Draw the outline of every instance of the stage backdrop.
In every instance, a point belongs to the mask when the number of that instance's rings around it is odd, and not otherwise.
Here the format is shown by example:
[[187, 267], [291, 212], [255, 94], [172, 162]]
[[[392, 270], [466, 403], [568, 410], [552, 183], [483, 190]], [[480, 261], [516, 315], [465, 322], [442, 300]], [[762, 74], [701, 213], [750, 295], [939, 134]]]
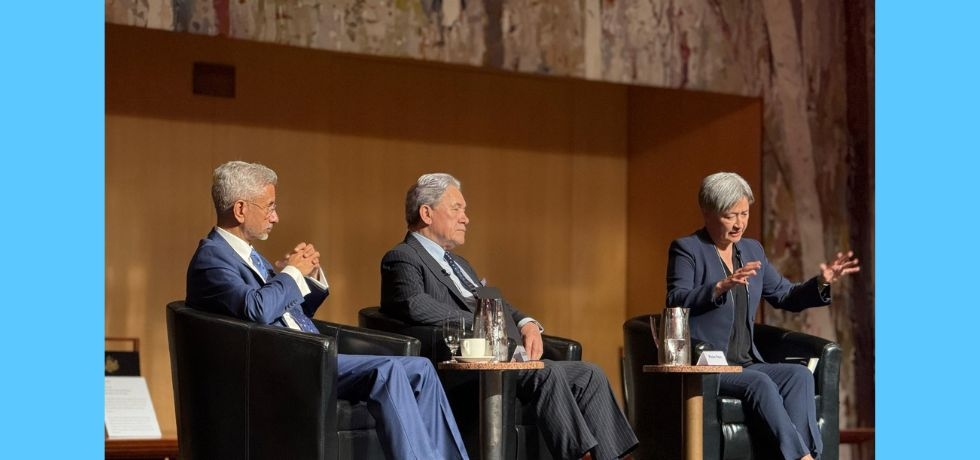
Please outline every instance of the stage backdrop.
[[[175, 430], [164, 312], [165, 303], [184, 297], [185, 267], [198, 241], [215, 223], [209, 192], [211, 171], [224, 160], [239, 159], [264, 163], [280, 173], [277, 197], [280, 219], [269, 240], [255, 245], [269, 257], [278, 257], [300, 241], [311, 241], [319, 247], [332, 290], [317, 318], [356, 325], [358, 309], [379, 304], [379, 263], [383, 253], [404, 238], [403, 194], [422, 172], [447, 171], [461, 179], [471, 221], [466, 244], [459, 249], [491, 284], [500, 287], [514, 304], [541, 321], [547, 332], [581, 341], [585, 358], [603, 367], [618, 393], [623, 322], [630, 316], [663, 308], [665, 252], [671, 238], [696, 229], [696, 191], [699, 178], [716, 168], [738, 169], [757, 182], [761, 163], [761, 102], [757, 99], [490, 72], [451, 66], [372, 58], [116, 26], [107, 27], [106, 172], [107, 181], [106, 330], [108, 335], [141, 337], [144, 368], [165, 433]], [[193, 95], [192, 68], [197, 60], [235, 66], [237, 83], [234, 99]]]
[[[701, 90], [763, 99], [763, 159], [761, 178], [764, 236], [771, 258], [788, 274], [806, 276], [838, 248], [853, 247], [863, 259], [864, 271], [835, 291], [834, 307], [789, 317], [767, 311], [764, 321], [801, 329], [840, 341], [846, 353], [842, 373], [842, 426], [874, 425], [874, 212], [873, 208], [874, 2], [816, 2], [672, 0], [535, 2], [526, 0], [369, 2], [338, 0], [310, 2], [217, 1], [174, 2], [170, 0], [131, 2], [106, 0], [107, 23], [290, 45], [296, 47], [457, 64], [536, 75], [552, 75], [665, 88]], [[293, 122], [306, 115], [297, 112], [286, 119]]]

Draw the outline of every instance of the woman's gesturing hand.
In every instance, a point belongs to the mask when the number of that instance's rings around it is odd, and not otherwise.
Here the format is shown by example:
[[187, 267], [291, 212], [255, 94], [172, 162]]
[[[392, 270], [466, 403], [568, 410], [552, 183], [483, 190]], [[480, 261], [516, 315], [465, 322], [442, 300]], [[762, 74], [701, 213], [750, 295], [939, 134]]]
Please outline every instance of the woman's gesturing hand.
[[749, 278], [757, 274], [757, 270], [761, 268], [761, 261], [750, 261], [729, 276], [716, 283], [714, 291], [714, 297], [716, 298], [727, 292], [739, 284], [749, 286]]
[[853, 251], [848, 251], [846, 255], [841, 252], [837, 253], [835, 260], [829, 263], [820, 263], [822, 282], [830, 285], [844, 276], [860, 271], [859, 260], [853, 256]]

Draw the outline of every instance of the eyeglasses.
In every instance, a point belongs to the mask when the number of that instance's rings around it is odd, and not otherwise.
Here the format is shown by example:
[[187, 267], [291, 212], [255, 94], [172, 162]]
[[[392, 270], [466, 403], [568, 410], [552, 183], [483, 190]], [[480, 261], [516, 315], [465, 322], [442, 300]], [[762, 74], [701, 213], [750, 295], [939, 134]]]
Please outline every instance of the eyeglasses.
[[271, 217], [272, 215], [277, 213], [277, 205], [278, 204], [274, 203], [268, 206], [264, 206], [260, 204], [251, 201], [245, 200], [245, 202], [253, 205], [261, 209], [267, 213], [267, 217]]

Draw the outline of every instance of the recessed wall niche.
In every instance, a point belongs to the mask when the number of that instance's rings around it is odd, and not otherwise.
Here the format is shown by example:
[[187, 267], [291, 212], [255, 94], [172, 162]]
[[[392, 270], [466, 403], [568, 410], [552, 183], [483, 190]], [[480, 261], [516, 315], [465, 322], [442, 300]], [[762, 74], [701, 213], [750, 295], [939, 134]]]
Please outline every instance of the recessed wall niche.
[[[384, 252], [405, 237], [403, 194], [421, 173], [450, 172], [462, 181], [471, 221], [465, 245], [459, 249], [490, 283], [501, 288], [512, 304], [543, 322], [547, 333], [580, 340], [586, 359], [602, 366], [617, 392], [620, 387], [619, 360], [624, 319], [663, 308], [667, 245], [672, 240], [701, 226], [695, 195], [702, 176], [720, 170], [738, 171], [759, 189], [763, 105], [760, 99], [492, 71], [480, 68], [351, 55], [222, 38], [106, 25], [106, 335], [140, 337], [146, 376], [164, 435], [176, 435], [164, 310], [167, 302], [184, 297], [185, 267], [198, 242], [215, 223], [209, 192], [212, 168], [233, 158], [264, 163], [279, 172], [277, 194], [280, 222], [258, 249], [269, 256], [284, 253], [298, 241], [314, 242], [321, 251], [332, 291], [316, 317], [355, 325], [359, 308], [379, 304], [379, 263]], [[235, 67], [235, 98], [193, 96], [190, 68], [193, 62], [218, 62]]]

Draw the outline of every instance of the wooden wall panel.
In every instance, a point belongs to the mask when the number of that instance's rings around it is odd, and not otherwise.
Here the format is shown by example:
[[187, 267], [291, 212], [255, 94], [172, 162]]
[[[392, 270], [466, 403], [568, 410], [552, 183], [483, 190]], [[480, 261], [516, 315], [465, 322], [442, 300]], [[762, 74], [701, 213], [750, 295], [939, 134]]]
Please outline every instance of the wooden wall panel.
[[672, 240], [689, 234], [704, 226], [697, 199], [701, 179], [712, 173], [722, 171], [738, 172], [752, 187], [757, 202], [752, 209], [753, 214], [746, 235], [759, 240], [762, 220], [761, 192], [762, 104], [761, 99], [693, 92], [632, 87], [629, 92], [628, 229], [628, 260], [627, 317], [662, 311], [666, 297], [666, 274], [668, 247]]
[[[106, 334], [141, 337], [144, 368], [164, 434], [175, 434], [164, 305], [183, 296], [186, 265], [198, 241], [215, 222], [209, 195], [210, 173], [218, 163], [237, 158], [265, 163], [278, 171], [280, 220], [269, 240], [255, 245], [271, 259], [301, 240], [314, 242], [321, 250], [333, 293], [316, 315], [321, 319], [354, 324], [358, 308], [379, 303], [380, 256], [404, 237], [403, 192], [421, 172], [449, 171], [462, 180], [472, 220], [467, 244], [460, 249], [492, 284], [501, 287], [515, 305], [539, 319], [550, 333], [576, 338], [584, 344], [585, 358], [604, 367], [615, 388], [619, 387], [618, 353], [625, 310], [626, 158], [626, 87], [349, 56], [221, 39], [108, 26], [106, 37]], [[235, 100], [191, 95], [191, 70], [194, 60], [235, 65], [238, 81]]]
[[[213, 167], [232, 158], [259, 161], [278, 171], [280, 220], [269, 240], [255, 245], [270, 258], [282, 253], [299, 241], [312, 241], [321, 251], [333, 292], [316, 317], [354, 325], [358, 308], [379, 303], [380, 256], [404, 237], [403, 199], [406, 188], [423, 172], [446, 171], [462, 179], [472, 221], [466, 245], [459, 249], [491, 284], [501, 287], [515, 305], [542, 321], [548, 332], [581, 340], [586, 359], [601, 365], [618, 391], [623, 320], [662, 305], [667, 242], [700, 226], [694, 195], [701, 176], [718, 169], [737, 170], [758, 186], [761, 103], [754, 99], [527, 76], [458, 67], [364, 57], [108, 25], [106, 32], [106, 334], [142, 338], [143, 365], [164, 434], [176, 434], [163, 305], [184, 296], [185, 267], [198, 241], [215, 223], [208, 190]], [[191, 70], [194, 60], [235, 65], [238, 82], [234, 100], [191, 95]]]

